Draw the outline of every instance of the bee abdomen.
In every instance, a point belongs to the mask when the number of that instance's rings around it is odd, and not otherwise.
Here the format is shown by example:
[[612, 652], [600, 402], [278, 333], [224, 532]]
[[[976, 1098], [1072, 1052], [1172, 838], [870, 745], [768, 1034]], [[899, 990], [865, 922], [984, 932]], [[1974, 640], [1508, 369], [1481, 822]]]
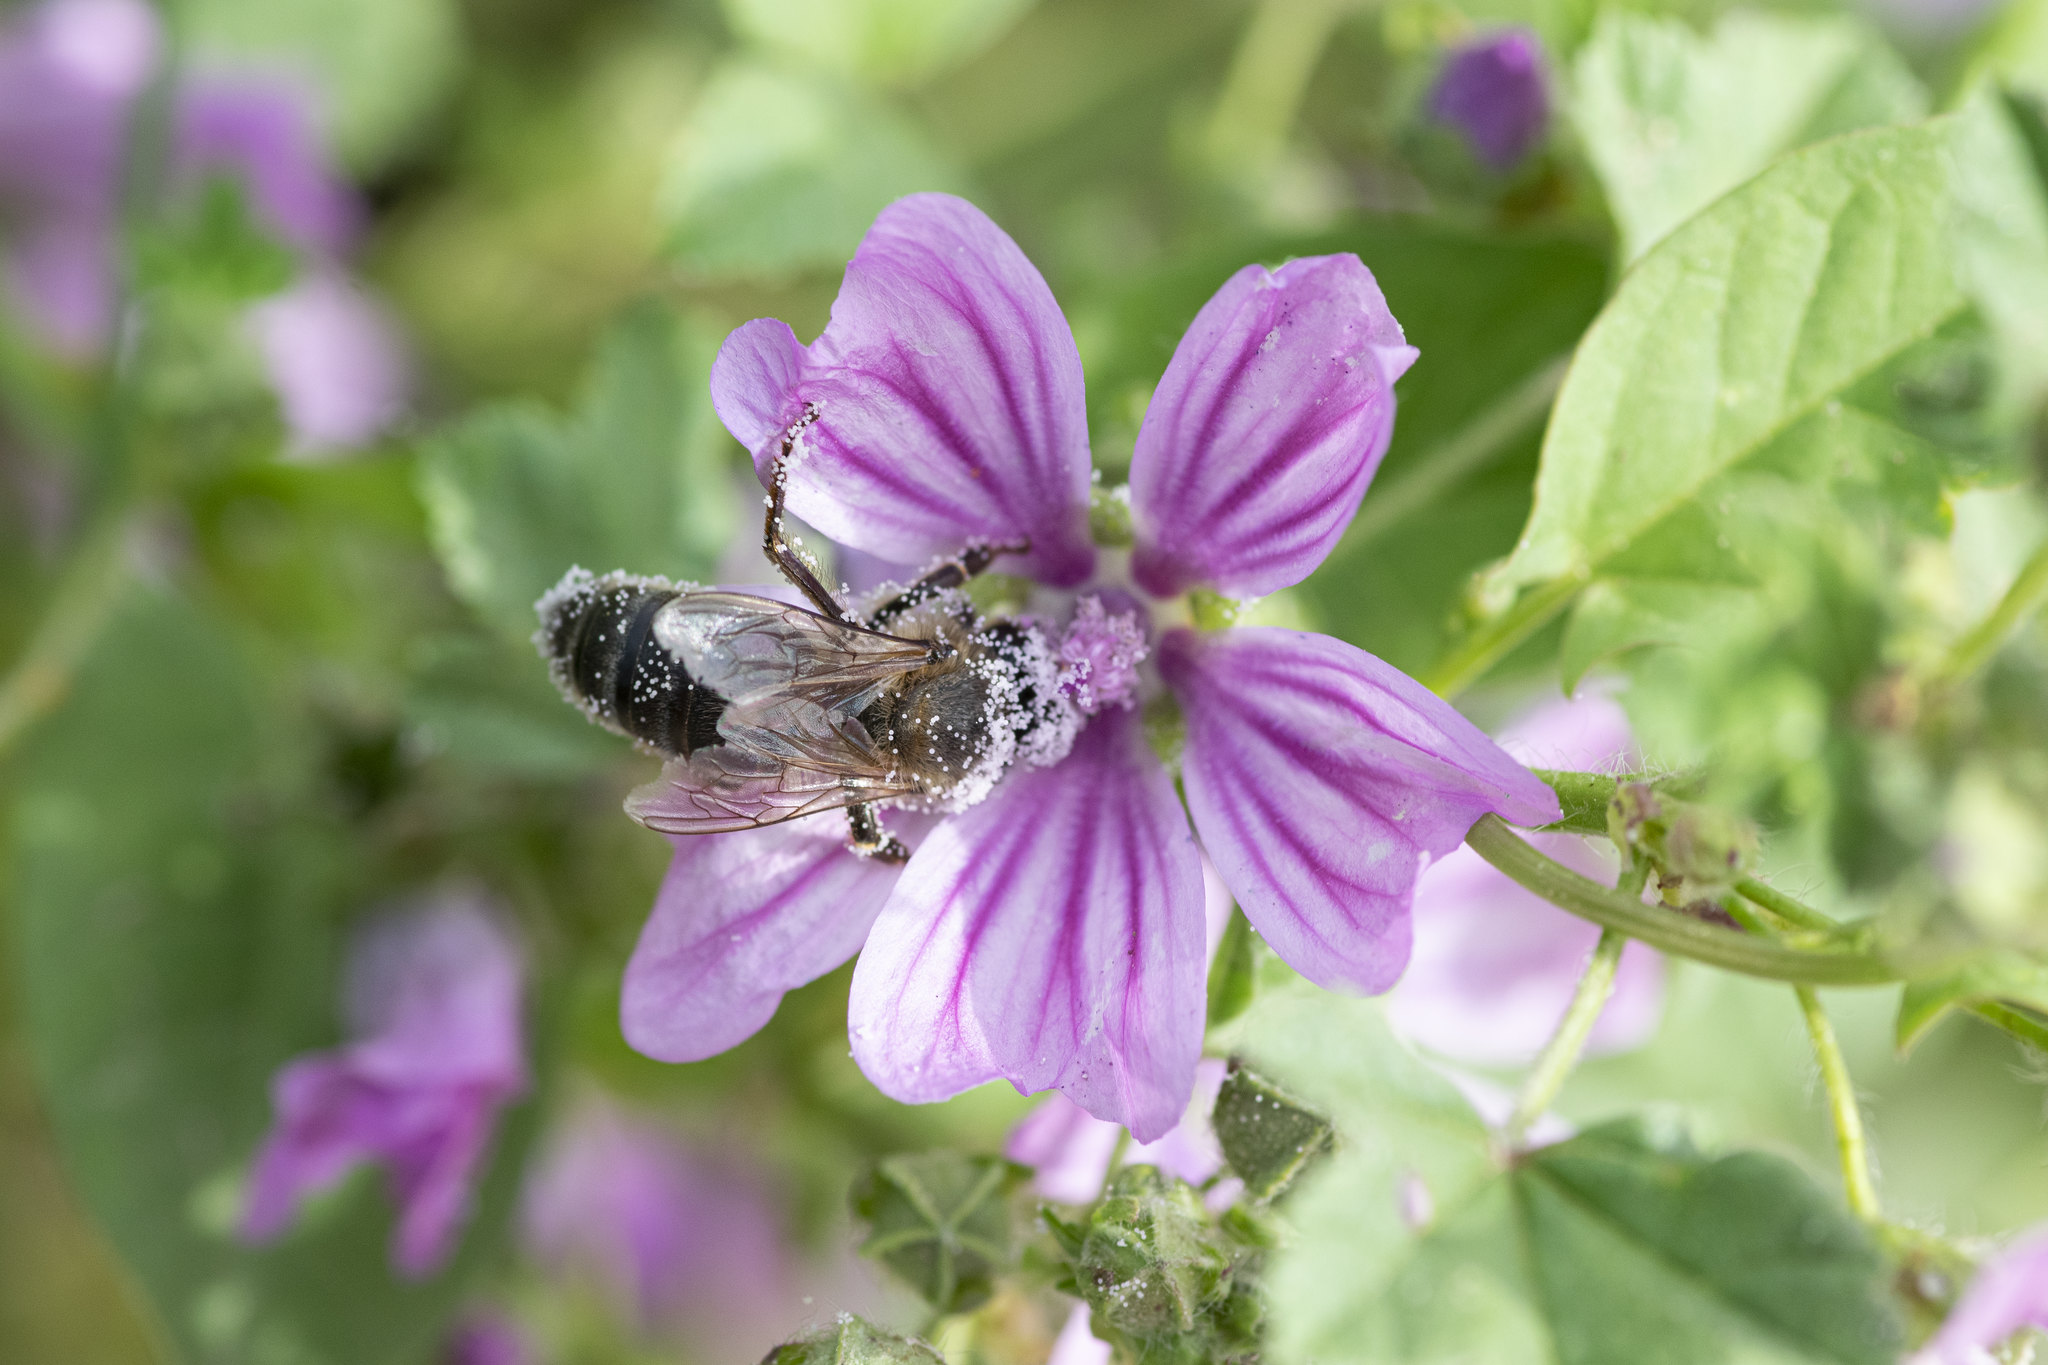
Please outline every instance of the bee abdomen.
[[697, 684], [679, 661], [655, 638], [653, 624], [661, 608], [681, 594], [668, 580], [613, 573], [600, 578], [575, 568], [536, 605], [543, 624], [534, 641], [549, 661], [551, 673], [564, 695], [598, 722], [665, 754], [686, 757], [699, 749], [723, 743], [716, 726], [727, 699]]

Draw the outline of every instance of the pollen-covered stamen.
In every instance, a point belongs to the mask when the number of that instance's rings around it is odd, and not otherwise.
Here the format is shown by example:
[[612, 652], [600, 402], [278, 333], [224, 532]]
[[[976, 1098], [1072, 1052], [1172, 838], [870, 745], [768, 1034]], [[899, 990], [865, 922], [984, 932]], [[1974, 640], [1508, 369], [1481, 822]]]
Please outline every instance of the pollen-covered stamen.
[[1148, 655], [1145, 632], [1137, 610], [1109, 613], [1098, 596], [1081, 597], [1054, 653], [1060, 673], [1059, 693], [1084, 715], [1092, 715], [1112, 705], [1128, 708], [1134, 702], [1138, 679], [1137, 665]]

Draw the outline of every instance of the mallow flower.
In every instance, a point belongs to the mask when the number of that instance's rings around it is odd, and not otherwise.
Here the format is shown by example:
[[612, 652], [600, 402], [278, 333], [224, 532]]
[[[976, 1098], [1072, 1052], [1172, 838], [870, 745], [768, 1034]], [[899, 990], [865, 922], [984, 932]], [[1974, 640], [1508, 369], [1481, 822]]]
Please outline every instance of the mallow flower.
[[527, 1087], [521, 1028], [521, 954], [491, 907], [473, 894], [449, 894], [414, 909], [394, 911], [372, 922], [353, 945], [344, 1001], [351, 1041], [339, 1049], [302, 1056], [283, 1067], [271, 1082], [275, 1123], [257, 1155], [246, 1196], [240, 1234], [252, 1242], [269, 1241], [285, 1231], [301, 1201], [367, 1159], [385, 1165], [399, 1210], [392, 1261], [408, 1277], [426, 1276], [445, 1262], [466, 1216], [474, 1180], [501, 1108]]
[[[1389, 1020], [1407, 1037], [1450, 1061], [1482, 1065], [1515, 1064], [1532, 1059], [1560, 1021], [1601, 932], [1598, 927], [1557, 908], [1512, 881], [1467, 847], [1456, 848], [1432, 864], [1417, 881], [1414, 903], [1414, 948], [1408, 969], [1389, 997]], [[1575, 699], [1554, 699], [1532, 708], [1498, 732], [1499, 743], [1515, 758], [1539, 767], [1609, 772], [1632, 766], [1633, 741], [1625, 713], [1611, 697], [1589, 689]], [[1663, 969], [1661, 955], [1637, 942], [1623, 951], [1610, 997], [1588, 1042], [1592, 1053], [1622, 1051], [1647, 1042], [1662, 1015]], [[1545, 854], [1596, 881], [1612, 886], [1619, 868], [1610, 841], [1563, 833], [1526, 835]]]
[[521, 1244], [536, 1262], [556, 1277], [587, 1279], [644, 1331], [692, 1317], [731, 1323], [758, 1321], [773, 1315], [788, 1279], [776, 1212], [759, 1182], [727, 1162], [710, 1163], [654, 1122], [595, 1096], [575, 1105], [528, 1175], [521, 1212]]
[[[1386, 449], [1395, 415], [1393, 384], [1415, 359], [1368, 268], [1348, 254], [1243, 268], [1201, 309], [1166, 368], [1138, 434], [1129, 474], [1130, 550], [1102, 554], [1090, 538], [1091, 467], [1080, 354], [1048, 285], [1013, 241], [970, 203], [927, 193], [885, 208], [850, 262], [827, 329], [808, 347], [773, 318], [746, 323], [727, 339], [710, 376], [715, 409], [767, 481], [782, 476], [791, 512], [840, 544], [906, 566], [979, 545], [1008, 548], [994, 567], [1034, 586], [1028, 611], [1051, 643], [1067, 724], [966, 801], [893, 825], [915, 848], [901, 866], [850, 853], [843, 819], [809, 818], [740, 833], [676, 837], [676, 855], [625, 976], [621, 1022], [635, 1047], [662, 1060], [689, 1061], [729, 1049], [768, 1021], [781, 995], [858, 953], [848, 1029], [856, 1062], [881, 1091], [903, 1102], [937, 1101], [999, 1077], [1027, 1093], [1049, 1089], [1151, 1141], [1177, 1123], [1193, 1088], [1205, 1014], [1202, 851], [1264, 939], [1299, 972], [1332, 990], [1384, 992], [1407, 960], [1414, 880], [1487, 811], [1527, 825], [1558, 818], [1555, 795], [1442, 700], [1372, 655], [1324, 635], [1267, 627], [1195, 628], [1190, 595], [1245, 599], [1286, 589], [1311, 573], [1342, 535]], [[1185, 807], [1147, 733], [1177, 731]], [[629, 803], [644, 818], [691, 795], [657, 782]]]
[[[1992, 1365], [2008, 1356], [1992, 1354], [2019, 1332], [2029, 1329], [2048, 1334], [2048, 1226], [2036, 1226], [2007, 1248], [1991, 1258], [1978, 1270], [1940, 1328], [1910, 1360], [1908, 1365]], [[2009, 1358], [2030, 1359], [2026, 1353]]]
[[1446, 57], [1428, 99], [1431, 116], [1459, 131], [1476, 157], [1499, 173], [1510, 170], [1542, 141], [1549, 123], [1550, 100], [1540, 40], [1526, 28], [1506, 28], [1483, 34], [1454, 48]]

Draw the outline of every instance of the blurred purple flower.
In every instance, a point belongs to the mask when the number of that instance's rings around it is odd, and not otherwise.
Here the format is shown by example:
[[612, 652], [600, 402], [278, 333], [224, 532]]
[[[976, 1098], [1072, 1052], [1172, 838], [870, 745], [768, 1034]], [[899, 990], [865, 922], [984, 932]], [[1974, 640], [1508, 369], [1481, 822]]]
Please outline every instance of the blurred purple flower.
[[396, 325], [382, 306], [336, 271], [314, 268], [288, 290], [254, 305], [245, 317], [299, 453], [316, 454], [362, 445], [388, 426], [402, 409], [408, 384], [403, 346]]
[[189, 186], [223, 173], [241, 182], [256, 218], [281, 241], [314, 256], [336, 258], [348, 245], [362, 212], [353, 190], [338, 174], [327, 155], [318, 120], [315, 93], [302, 81], [279, 71], [210, 69], [193, 76], [177, 97], [172, 157], [174, 174]]
[[[1469, 849], [1460, 846], [1426, 869], [1417, 883], [1414, 906], [1414, 951], [1406, 973], [1389, 998], [1390, 1019], [1405, 1035], [1449, 1059], [1476, 1064], [1513, 1064], [1532, 1058], [1559, 1022], [1600, 933], [1598, 927], [1558, 909], [1507, 878]], [[1634, 746], [1625, 715], [1613, 699], [1589, 692], [1576, 700], [1547, 702], [1500, 733], [1500, 745], [1517, 759], [1541, 767], [1610, 771], [1625, 765]], [[1648, 1041], [1662, 1013], [1662, 957], [1633, 942], [1624, 950], [1613, 993], [1590, 1038], [1593, 1052], [1626, 1050]], [[1544, 853], [1597, 881], [1612, 885], [1619, 867], [1610, 844], [1566, 833], [1524, 836]]]
[[712, 1314], [729, 1323], [766, 1317], [787, 1279], [776, 1215], [759, 1184], [727, 1166], [709, 1165], [664, 1130], [601, 1100], [579, 1104], [529, 1177], [522, 1214], [523, 1240], [534, 1258], [557, 1274], [588, 1273], [645, 1329], [690, 1313]]
[[473, 1181], [500, 1108], [527, 1086], [520, 1027], [521, 967], [518, 951], [486, 903], [472, 895], [454, 894], [374, 921], [357, 940], [350, 965], [346, 1012], [353, 1041], [338, 1050], [301, 1057], [281, 1069], [272, 1082], [275, 1124], [255, 1160], [240, 1233], [249, 1241], [268, 1241], [285, 1230], [301, 1200], [367, 1159], [385, 1163], [400, 1210], [392, 1254], [396, 1268], [411, 1278], [429, 1274], [447, 1259], [467, 1210]]
[[1544, 139], [1549, 119], [1550, 104], [1541, 44], [1532, 31], [1511, 28], [1491, 32], [1456, 47], [1447, 57], [1428, 99], [1431, 116], [1459, 130], [1477, 157], [1498, 172], [1510, 170]]
[[442, 1352], [442, 1365], [536, 1365], [537, 1357], [525, 1332], [509, 1319], [498, 1313], [474, 1313], [455, 1326]]
[[1910, 1365], [1994, 1365], [1993, 1350], [2025, 1327], [2048, 1332], [2048, 1228], [2036, 1227], [1981, 1266], [1938, 1331], [1911, 1360]]
[[46, 0], [11, 14], [0, 28], [0, 224], [6, 235], [5, 263], [9, 294], [51, 347], [70, 356], [83, 356], [103, 345], [112, 323], [116, 220], [130, 109], [155, 67], [161, 37], [155, 12], [140, 0]]
[[1045, 1365], [1110, 1365], [1113, 1356], [1112, 1347], [1093, 1336], [1091, 1329], [1091, 1314], [1087, 1303], [1077, 1303], [1054, 1344]]
[[[713, 405], [766, 479], [788, 434], [800, 441], [786, 477], [791, 511], [834, 540], [894, 563], [917, 563], [970, 542], [1029, 544], [999, 564], [1039, 582], [1046, 611], [1069, 631], [1135, 627], [1153, 652], [1134, 678], [1095, 681], [1098, 696], [1173, 697], [1185, 719], [1186, 811], [1132, 708], [1111, 704], [1046, 728], [1072, 740], [1026, 756], [977, 804], [957, 801], [900, 869], [851, 855], [836, 822], [806, 821], [714, 838], [678, 838], [676, 859], [624, 980], [623, 1026], [636, 1048], [669, 1061], [701, 1058], [733, 1046], [767, 1021], [781, 993], [859, 952], [849, 1030], [857, 1062], [882, 1091], [906, 1103], [939, 1100], [998, 1077], [1029, 1093], [1050, 1088], [1149, 1141], [1177, 1123], [1192, 1090], [1203, 1029], [1203, 891], [1190, 815], [1222, 879], [1271, 947], [1312, 980], [1341, 990], [1383, 991], [1398, 977], [1408, 952], [1408, 904], [1417, 873], [1488, 810], [1528, 824], [1556, 818], [1555, 796], [1438, 697], [1371, 656], [1325, 636], [1260, 627], [1198, 632], [1154, 619], [1152, 603], [1201, 588], [1243, 597], [1285, 589], [1314, 571], [1353, 515], [1392, 435], [1394, 382], [1415, 358], [1367, 268], [1348, 254], [1243, 268], [1201, 310], [1166, 369], [1137, 438], [1132, 464], [1133, 582], [1100, 581], [1087, 523], [1091, 475], [1080, 355], [1051, 290], [1014, 242], [968, 202], [918, 194], [883, 211], [851, 261], [827, 329], [807, 348], [777, 319], [751, 321], [729, 336], [712, 371]], [[673, 764], [628, 804], [636, 816], [679, 835], [705, 815], [687, 765]], [[1111, 660], [1118, 647], [1069, 635], [1075, 654]]]

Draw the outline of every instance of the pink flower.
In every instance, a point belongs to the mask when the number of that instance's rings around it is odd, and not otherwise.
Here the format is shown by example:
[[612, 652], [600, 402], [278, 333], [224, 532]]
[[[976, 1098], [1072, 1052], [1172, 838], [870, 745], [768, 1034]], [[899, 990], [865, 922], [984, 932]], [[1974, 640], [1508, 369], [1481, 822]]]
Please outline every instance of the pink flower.
[[172, 157], [175, 174], [189, 185], [223, 173], [240, 181], [253, 214], [279, 240], [314, 256], [339, 257], [353, 236], [362, 212], [354, 191], [338, 174], [326, 152], [312, 88], [282, 71], [210, 69], [188, 82], [177, 97]]
[[404, 347], [395, 324], [382, 306], [335, 270], [314, 268], [284, 292], [254, 305], [245, 317], [293, 438], [295, 452], [312, 455], [363, 445], [389, 426], [402, 410], [408, 383]]
[[1113, 1356], [1112, 1347], [1093, 1336], [1091, 1329], [1091, 1313], [1087, 1304], [1076, 1304], [1054, 1344], [1046, 1365], [1110, 1365]]
[[2037, 1227], [1985, 1264], [1977, 1273], [1939, 1330], [1912, 1359], [1912, 1365], [1995, 1365], [1992, 1350], [2026, 1327], [2048, 1332], [2048, 1228]]
[[775, 1212], [754, 1182], [696, 1157], [669, 1133], [607, 1102], [594, 1100], [578, 1105], [528, 1177], [522, 1214], [523, 1240], [535, 1259], [555, 1273], [588, 1272], [645, 1328], [693, 1311], [735, 1321], [766, 1316], [786, 1279]]
[[[1205, 1012], [1202, 848], [1266, 942], [1309, 978], [1337, 990], [1384, 991], [1407, 958], [1414, 879], [1488, 810], [1526, 824], [1557, 818], [1555, 796], [1445, 703], [1374, 657], [1326, 636], [1264, 627], [1202, 632], [1174, 625], [1172, 599], [1198, 587], [1240, 596], [1281, 590], [1313, 571], [1352, 517], [1392, 432], [1394, 381], [1414, 359], [1370, 272], [1351, 255], [1240, 270], [1200, 312], [1166, 370], [1137, 439], [1130, 478], [1135, 540], [1127, 579], [1099, 560], [1087, 527], [1091, 474], [1079, 353], [1048, 286], [1014, 243], [972, 205], [945, 195], [917, 195], [885, 209], [852, 260], [826, 332], [807, 348], [778, 320], [751, 321], [728, 338], [711, 376], [715, 408], [766, 476], [789, 432], [799, 433], [787, 480], [790, 510], [826, 535], [897, 564], [957, 552], [968, 542], [1029, 545], [997, 566], [1041, 585], [1032, 609], [1089, 660], [1125, 659], [1134, 676], [1093, 679], [1099, 712], [1074, 706], [1056, 744], [1019, 757], [982, 800], [943, 811], [901, 868], [851, 855], [838, 821], [807, 820], [742, 834], [684, 838], [624, 982], [623, 1025], [634, 1046], [663, 1060], [692, 1060], [728, 1048], [766, 1021], [781, 994], [858, 952], [849, 1028], [855, 1059], [883, 1092], [908, 1103], [937, 1100], [1000, 1077], [1027, 1093], [1051, 1088], [1147, 1141], [1175, 1126], [1193, 1088]], [[1145, 735], [1139, 704], [1170, 704], [1184, 717], [1186, 810]], [[673, 773], [633, 803], [643, 817], [694, 808]], [[1112, 620], [1144, 639], [1146, 660], [1093, 633]]]
[[162, 34], [154, 11], [140, 0], [48, 0], [11, 14], [0, 30], [0, 223], [8, 226], [5, 260], [8, 288], [14, 301], [51, 347], [70, 356], [88, 355], [104, 343], [113, 320], [118, 205], [131, 108], [155, 69]]
[[[1598, 927], [1558, 909], [1510, 880], [1463, 846], [1428, 867], [1417, 883], [1414, 905], [1414, 953], [1406, 973], [1389, 998], [1391, 1020], [1403, 1033], [1433, 1051], [1457, 1061], [1484, 1065], [1518, 1063], [1531, 1059], [1558, 1024], [1599, 936]], [[1626, 716], [1609, 697], [1588, 693], [1573, 701], [1555, 700], [1530, 712], [1501, 733], [1500, 742], [1509, 754], [1540, 767], [1601, 771], [1624, 765], [1633, 746]], [[1663, 959], [1652, 950], [1633, 942], [1624, 951], [1612, 995], [1591, 1037], [1592, 1051], [1624, 1051], [1648, 1041], [1662, 1012]], [[1537, 834], [1526, 837], [1548, 855], [1601, 883], [1612, 885], [1619, 867], [1609, 843], [1568, 834]]]
[[441, 1355], [442, 1365], [535, 1365], [537, 1357], [526, 1334], [510, 1319], [495, 1313], [480, 1312], [469, 1315], [450, 1333]]
[[521, 966], [517, 950], [489, 908], [474, 896], [455, 895], [377, 921], [360, 937], [350, 967], [346, 1008], [353, 1041], [339, 1049], [298, 1058], [280, 1070], [271, 1084], [276, 1121], [255, 1161], [240, 1231], [249, 1241], [269, 1241], [284, 1232], [301, 1200], [366, 1159], [385, 1163], [400, 1210], [392, 1254], [397, 1269], [411, 1277], [425, 1276], [446, 1261], [467, 1211], [471, 1187], [500, 1108], [527, 1086], [520, 1027]]
[[1550, 102], [1541, 44], [1534, 34], [1526, 29], [1509, 28], [1482, 35], [1457, 47], [1449, 54], [1431, 92], [1429, 102], [1431, 115], [1458, 130], [1479, 159], [1498, 171], [1509, 171], [1543, 140], [1549, 122]]

